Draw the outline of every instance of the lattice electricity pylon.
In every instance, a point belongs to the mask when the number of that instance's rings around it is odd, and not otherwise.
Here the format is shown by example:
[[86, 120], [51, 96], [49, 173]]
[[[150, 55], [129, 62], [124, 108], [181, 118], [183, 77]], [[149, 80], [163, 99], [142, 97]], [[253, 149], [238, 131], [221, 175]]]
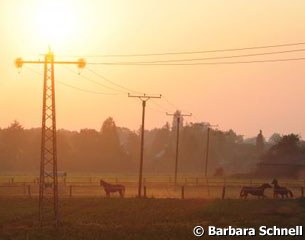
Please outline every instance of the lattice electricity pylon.
[[54, 54], [50, 51], [45, 56], [44, 61], [25, 61], [20, 58], [16, 59], [16, 67], [21, 68], [23, 64], [43, 64], [44, 66], [43, 102], [42, 115], [42, 124], [41, 147], [40, 175], [39, 186], [39, 219], [41, 226], [45, 222], [54, 222], [58, 227], [59, 219], [58, 184], [57, 173], [57, 149], [56, 128], [55, 93], [54, 68], [54, 64], [77, 64], [79, 68], [84, 68], [86, 63], [83, 58], [76, 62], [58, 61], [54, 61]]

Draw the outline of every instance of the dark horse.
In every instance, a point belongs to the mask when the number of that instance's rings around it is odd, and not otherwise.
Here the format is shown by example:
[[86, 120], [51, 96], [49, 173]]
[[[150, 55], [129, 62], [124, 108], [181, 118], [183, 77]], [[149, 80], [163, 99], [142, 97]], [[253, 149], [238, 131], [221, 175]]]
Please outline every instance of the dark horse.
[[289, 197], [293, 198], [293, 194], [292, 191], [285, 187], [283, 187], [279, 186], [277, 179], [274, 179], [271, 184], [275, 185], [274, 186], [274, 198], [279, 198], [279, 194], [283, 200], [284, 197], [289, 198]]
[[103, 187], [107, 197], [110, 197], [110, 193], [117, 192], [119, 193], [121, 197], [124, 197], [125, 191], [125, 186], [118, 184], [111, 184], [106, 182], [102, 180], [100, 180], [100, 186], [102, 186]]
[[246, 199], [249, 193], [250, 194], [256, 196], [258, 196], [258, 198], [263, 197], [261, 198], [266, 198], [266, 196], [264, 194], [265, 189], [270, 188], [272, 188], [271, 184], [265, 183], [258, 187], [257, 187], [248, 186], [242, 187], [240, 194], [240, 198], [242, 198]]

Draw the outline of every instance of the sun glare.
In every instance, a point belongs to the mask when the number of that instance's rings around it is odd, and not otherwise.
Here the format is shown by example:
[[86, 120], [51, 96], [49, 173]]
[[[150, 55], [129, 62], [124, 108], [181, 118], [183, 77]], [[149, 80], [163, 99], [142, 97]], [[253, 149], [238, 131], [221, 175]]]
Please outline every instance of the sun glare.
[[39, 2], [37, 8], [36, 13], [36, 17], [35, 21], [37, 30], [42, 42], [53, 47], [61, 47], [69, 42], [71, 42], [75, 36], [75, 33], [77, 29], [78, 16], [76, 11], [75, 6], [72, 1], [61, 1], [43, 1]]

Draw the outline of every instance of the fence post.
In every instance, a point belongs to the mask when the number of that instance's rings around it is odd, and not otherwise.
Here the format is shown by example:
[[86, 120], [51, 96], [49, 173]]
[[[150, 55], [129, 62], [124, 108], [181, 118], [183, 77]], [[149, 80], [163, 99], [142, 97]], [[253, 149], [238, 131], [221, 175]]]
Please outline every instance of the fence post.
[[185, 195], [185, 191], [183, 190], [185, 190], [183, 185], [181, 188], [181, 199], [184, 199]]
[[11, 178], [11, 182], [13, 185], [14, 181], [14, 177]]
[[118, 182], [118, 178], [116, 176], [115, 181], [117, 185]]
[[69, 197], [72, 197], [72, 185], [70, 185], [69, 188]]
[[301, 187], [301, 196], [303, 199], [304, 195], [304, 187]]
[[224, 184], [222, 191], [222, 199], [224, 200], [225, 199], [226, 187]]
[[198, 185], [198, 176], [196, 179], [196, 185]]
[[147, 190], [145, 185], [144, 188], [144, 198], [148, 197], [147, 196], [147, 194], [146, 190]]
[[29, 185], [27, 186], [28, 194], [29, 198], [31, 198], [31, 185]]

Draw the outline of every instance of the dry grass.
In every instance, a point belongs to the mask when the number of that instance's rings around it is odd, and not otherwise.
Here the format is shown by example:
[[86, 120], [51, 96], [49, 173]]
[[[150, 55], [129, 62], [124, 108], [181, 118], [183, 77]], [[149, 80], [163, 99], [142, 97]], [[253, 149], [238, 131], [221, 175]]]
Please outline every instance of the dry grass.
[[[145, 240], [156, 239], [194, 239], [192, 232], [193, 227], [197, 225], [207, 226], [212, 225], [218, 226], [255, 227], [262, 225], [292, 226], [305, 224], [305, 200], [249, 200], [245, 201], [239, 200], [201, 200], [155, 199], [136, 199], [132, 198], [126, 199], [84, 198], [62, 199], [61, 204], [62, 224], [58, 230], [48, 227], [39, 228], [37, 221], [37, 199], [25, 199], [19, 198], [7, 199], [1, 198], [0, 203], [0, 239], [32, 240], [39, 239], [84, 239], [88, 240], [95, 239], [129, 239], [136, 240], [141, 239]], [[251, 239], [264, 239], [258, 237]]]

